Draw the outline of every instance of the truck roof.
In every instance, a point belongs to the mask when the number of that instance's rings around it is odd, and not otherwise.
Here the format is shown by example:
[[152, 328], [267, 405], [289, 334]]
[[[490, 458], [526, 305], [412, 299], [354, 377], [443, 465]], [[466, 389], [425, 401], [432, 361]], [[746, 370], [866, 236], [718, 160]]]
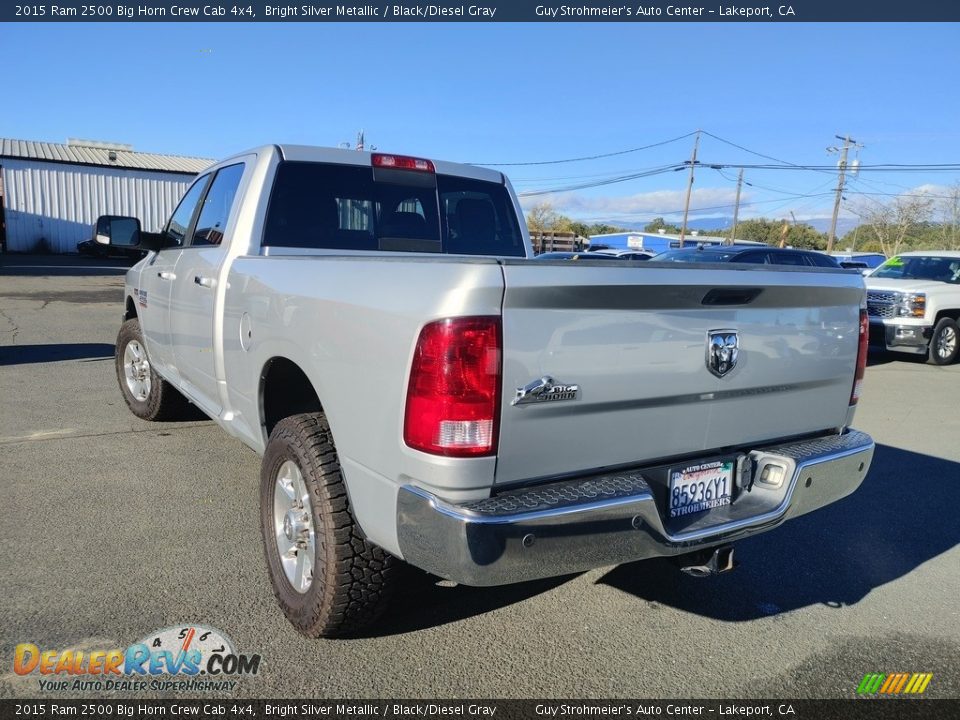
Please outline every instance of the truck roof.
[[[371, 166], [373, 152], [329, 147], [287, 144], [277, 145], [284, 160]], [[471, 178], [491, 182], [501, 183], [505, 180], [499, 171], [467, 164], [425, 158], [434, 163], [437, 173]], [[410, 155], [410, 153], [389, 153], [377, 151], [378, 154]]]

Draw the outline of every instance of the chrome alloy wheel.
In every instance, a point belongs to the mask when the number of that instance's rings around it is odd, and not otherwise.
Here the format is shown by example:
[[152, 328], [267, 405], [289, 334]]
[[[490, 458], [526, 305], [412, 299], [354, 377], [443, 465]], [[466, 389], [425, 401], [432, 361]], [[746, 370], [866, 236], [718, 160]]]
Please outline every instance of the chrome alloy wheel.
[[938, 334], [935, 340], [935, 349], [939, 357], [944, 358], [950, 357], [956, 350], [958, 339], [956, 330], [948, 322], [941, 330]]
[[124, 373], [127, 387], [135, 399], [142, 402], [147, 400], [151, 390], [151, 383], [150, 364], [143, 346], [138, 340], [132, 340], [125, 346], [123, 361]]
[[273, 512], [276, 546], [284, 572], [293, 589], [299, 593], [306, 593], [312, 583], [316, 549], [316, 539], [309, 493], [300, 469], [294, 461], [288, 459], [279, 468], [275, 481]]

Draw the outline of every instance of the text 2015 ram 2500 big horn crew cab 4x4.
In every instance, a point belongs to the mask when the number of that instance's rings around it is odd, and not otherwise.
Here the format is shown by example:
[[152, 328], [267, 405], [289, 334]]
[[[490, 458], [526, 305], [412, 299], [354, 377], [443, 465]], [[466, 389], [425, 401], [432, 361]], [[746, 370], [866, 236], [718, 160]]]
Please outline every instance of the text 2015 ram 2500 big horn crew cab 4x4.
[[196, 178], [160, 235], [139, 234], [134, 241], [152, 252], [127, 273], [125, 319], [115, 348], [120, 389], [133, 413], [149, 420], [173, 415], [185, 397], [263, 457], [260, 502], [265, 555], [277, 599], [293, 626], [310, 637], [356, 633], [381, 611], [400, 561], [468, 586], [505, 584], [660, 556], [678, 556], [689, 572], [708, 574], [732, 567], [730, 541], [766, 530], [844, 497], [861, 485], [874, 453], [871, 437], [850, 428], [864, 370], [868, 327], [862, 277], [854, 271], [727, 264], [530, 262], [531, 248], [516, 197], [502, 173], [477, 167], [394, 155], [293, 146], [268, 146], [222, 161]]

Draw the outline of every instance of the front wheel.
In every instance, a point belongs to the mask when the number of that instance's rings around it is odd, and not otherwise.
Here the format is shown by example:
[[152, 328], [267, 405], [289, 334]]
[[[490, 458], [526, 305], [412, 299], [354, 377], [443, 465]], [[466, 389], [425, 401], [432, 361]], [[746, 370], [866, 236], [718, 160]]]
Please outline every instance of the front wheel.
[[125, 321], [121, 327], [116, 342], [115, 362], [117, 378], [121, 391], [128, 406], [135, 415], [146, 420], [163, 420], [174, 419], [183, 414], [187, 405], [185, 398], [171, 385], [157, 374], [150, 364], [139, 322], [136, 318]]
[[928, 362], [939, 365], [949, 365], [956, 359], [960, 350], [960, 328], [955, 320], [945, 316], [934, 327], [929, 346]]
[[322, 413], [292, 415], [279, 422], [270, 434], [261, 468], [261, 527], [268, 570], [275, 595], [285, 615], [298, 631], [309, 637], [338, 637], [356, 634], [376, 621], [386, 605], [399, 561], [366, 539], [353, 518], [336, 451], [327, 421]]

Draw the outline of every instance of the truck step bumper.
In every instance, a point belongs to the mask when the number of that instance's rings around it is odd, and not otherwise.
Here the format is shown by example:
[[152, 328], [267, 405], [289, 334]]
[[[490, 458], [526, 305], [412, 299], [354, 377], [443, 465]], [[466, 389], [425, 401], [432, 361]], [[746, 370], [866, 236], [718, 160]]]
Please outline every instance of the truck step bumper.
[[[554, 482], [500, 493], [484, 500], [453, 505], [414, 485], [401, 487], [397, 507], [399, 544], [404, 559], [417, 567], [465, 585], [490, 586], [561, 575], [658, 556], [673, 556], [728, 542], [774, 528], [789, 519], [835, 502], [856, 490], [868, 471], [875, 447], [869, 435], [855, 430], [792, 443], [740, 451], [737, 468], [746, 467], [744, 486], [730, 505], [674, 520], [665, 520], [663, 479], [667, 466], [647, 467]], [[763, 468], [770, 463], [784, 468], [783, 480], [777, 488], [757, 481]], [[751, 490], [745, 489], [752, 477]]]

